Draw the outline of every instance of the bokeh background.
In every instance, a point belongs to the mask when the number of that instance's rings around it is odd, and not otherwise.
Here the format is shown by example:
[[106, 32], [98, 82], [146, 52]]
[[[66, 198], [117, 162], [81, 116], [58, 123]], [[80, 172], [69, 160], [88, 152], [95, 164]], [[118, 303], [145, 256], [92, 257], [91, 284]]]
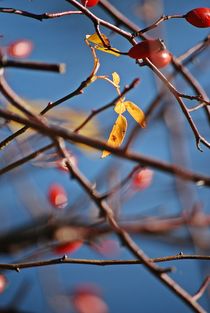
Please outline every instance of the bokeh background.
[[[19, 272], [5, 272], [8, 282], [7, 288], [0, 296], [0, 308], [16, 303], [19, 310], [26, 312], [74, 312], [70, 299], [70, 295], [75, 286], [85, 283], [92, 283], [100, 286], [105, 300], [111, 312], [131, 313], [172, 312], [191, 312], [187, 307], [141, 266], [117, 266], [103, 267], [80, 265], [56, 265], [51, 267], [26, 269]], [[32, 19], [11, 14], [0, 14], [1, 48], [5, 47], [15, 40], [25, 39], [33, 41], [34, 49], [28, 59], [45, 62], [65, 63], [67, 68], [66, 73], [61, 75], [27, 70], [7, 69], [5, 74], [8, 81], [17, 93], [35, 107], [43, 107], [50, 101], [54, 101], [74, 90], [89, 74], [94, 63], [89, 49], [84, 42], [85, 35], [94, 33], [93, 25], [85, 16], [75, 15], [40, 22]], [[71, 214], [71, 212], [83, 215], [95, 214], [96, 210], [87, 198], [77, 209], [76, 202], [84, 193], [65, 173], [56, 169], [31, 162], [16, 170], [0, 177], [0, 208], [1, 232], [9, 231], [38, 217], [48, 214]], [[204, 146], [204, 153], [199, 152], [196, 148], [193, 135], [173, 98], [169, 96], [162, 103], [147, 127], [133, 144], [132, 149], [140, 153], [170, 162], [176, 162], [178, 154], [179, 164], [210, 176], [209, 163], [209, 152]], [[151, 187], [137, 192], [126, 190], [126, 196], [118, 199], [121, 209], [121, 214], [130, 218], [151, 215], [173, 216], [199, 203], [205, 213], [209, 213], [209, 188], [186, 183], [182, 185], [184, 192], [177, 192], [177, 183], [174, 177], [155, 171]], [[145, 110], [162, 85], [147, 68], [139, 68], [132, 59], [122, 56], [118, 58], [102, 52], [97, 52], [101, 64], [99, 75], [110, 75], [115, 71], [120, 75], [122, 88], [138, 76], [141, 82], [137, 88], [128, 94], [127, 98]], [[195, 7], [209, 7], [209, 1], [202, 0], [170, 1], [111, 0], [109, 1], [140, 27], [144, 27], [162, 15], [184, 14]], [[121, 161], [112, 156], [101, 161], [100, 152], [84, 150], [69, 144], [68, 146], [77, 158], [79, 168], [92, 182], [96, 182], [100, 191], [104, 191], [129, 173], [133, 166], [130, 162]], [[198, 253], [209, 254], [209, 231], [193, 233], [193, 240], [189, 244], [189, 229], [185, 228], [178, 233], [180, 240], [170, 240], [166, 238], [139, 236], [133, 237], [136, 241], [149, 256], [154, 257], [178, 254], [181, 250], [185, 253]], [[149, 35], [164, 38], [167, 48], [177, 57], [207, 36], [209, 30], [195, 28], [181, 19], [166, 21]], [[71, 121], [72, 111], [88, 113], [92, 110], [108, 103], [117, 95], [115, 89], [103, 80], [98, 80], [85, 90], [84, 94], [62, 104], [61, 107], [66, 109], [67, 116]], [[171, 276], [192, 294], [196, 291], [209, 271], [207, 261], [174, 261], [169, 264], [177, 268]], [[71, 5], [64, 1], [18, 0], [9, 1], [3, 0], [0, 6], [20, 9], [36, 13], [55, 12], [73, 9]], [[14, 142], [0, 153], [0, 162], [1, 168], [29, 152], [42, 146], [46, 141], [39, 136], [33, 136], [29, 141], [27, 136], [21, 141]], [[63, 185], [68, 192], [69, 204], [64, 212], [57, 212], [50, 206], [48, 198], [48, 187], [55, 182]], [[209, 92], [209, 48], [188, 66], [207, 92]], [[92, 136], [106, 139], [116, 118], [111, 108], [97, 117], [92, 124]], [[203, 111], [196, 111], [193, 116], [202, 134], [209, 138], [209, 128]], [[78, 258], [102, 258], [104, 257], [86, 245], [72, 255]], [[111, 40], [113, 46], [122, 51], [129, 51], [130, 45], [127, 41], [104, 30]], [[1, 256], [1, 263], [21, 260], [31, 251], [20, 251], [14, 255]], [[176, 79], [176, 87], [184, 93], [193, 94], [182, 79]], [[121, 259], [132, 258], [123, 246], [119, 246], [117, 257]], [[99, 6], [91, 10], [101, 18], [111, 20]], [[181, 143], [173, 142], [173, 133], [180, 129]], [[208, 312], [208, 291], [200, 301]], [[4, 138], [12, 131], [7, 128], [1, 128], [0, 139]], [[128, 117], [129, 133], [136, 123]], [[47, 252], [40, 257], [57, 257]], [[167, 73], [173, 70], [169, 65], [163, 72]], [[60, 108], [54, 110], [59, 120]], [[7, 105], [2, 97], [1, 105]]]

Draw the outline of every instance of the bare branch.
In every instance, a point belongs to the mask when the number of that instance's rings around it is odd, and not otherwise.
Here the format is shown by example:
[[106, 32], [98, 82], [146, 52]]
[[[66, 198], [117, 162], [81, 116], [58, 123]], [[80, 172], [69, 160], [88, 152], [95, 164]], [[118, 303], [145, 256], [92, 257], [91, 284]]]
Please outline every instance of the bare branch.
[[27, 17], [41, 21], [44, 20], [48, 19], [52, 19], [62, 17], [68, 15], [78, 14], [82, 14], [82, 12], [80, 11], [68, 11], [53, 13], [49, 13], [37, 14], [26, 11], [21, 10], [17, 9], [9, 8], [2, 8], [1, 6], [0, 11], [0, 13], [14, 14], [22, 16]]
[[[0, 270], [15, 270], [15, 271], [28, 268], [41, 267], [59, 264], [82, 264], [99, 266], [103, 266], [126, 265], [138, 265], [143, 264], [141, 260], [105, 260], [85, 259], [81, 259], [69, 258], [66, 256], [62, 256], [64, 257], [54, 259], [46, 260], [41, 260], [30, 262], [25, 262], [8, 264], [4, 264], [0, 263]], [[189, 260], [210, 260], [210, 256], [202, 255], [193, 255], [177, 254], [179, 255], [168, 256], [156, 258], [153, 258], [149, 259], [151, 263], [152, 262], [157, 263], [174, 261]], [[208, 278], [208, 284], [209, 282], [209, 276]]]

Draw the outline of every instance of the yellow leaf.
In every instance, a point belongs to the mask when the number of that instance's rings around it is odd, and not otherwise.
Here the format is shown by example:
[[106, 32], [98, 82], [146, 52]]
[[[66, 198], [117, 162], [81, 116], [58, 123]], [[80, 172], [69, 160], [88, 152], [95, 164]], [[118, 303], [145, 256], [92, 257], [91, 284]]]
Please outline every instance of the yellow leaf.
[[113, 83], [117, 86], [119, 86], [120, 82], [120, 77], [117, 72], [113, 72], [112, 75]]
[[[95, 33], [91, 35], [86, 35], [86, 38], [88, 41], [97, 45], [102, 45], [100, 46], [104, 47], [104, 45], [100, 37], [99, 37], [97, 33]], [[110, 42], [108, 38], [103, 34], [101, 34], [101, 36], [103, 39], [104, 43], [108, 46], [110, 46]]]
[[137, 105], [130, 101], [125, 101], [124, 104], [127, 110], [134, 119], [136, 122], [140, 124], [140, 126], [144, 128], [146, 126], [145, 115], [144, 113]]
[[[112, 54], [116, 56], [120, 56], [119, 52], [120, 51], [112, 47], [112, 50], [108, 49], [106, 46], [111, 47], [109, 39], [104, 34], [100, 34], [103, 40], [103, 42], [97, 33], [95, 33], [91, 35], [86, 35], [86, 39], [87, 41], [92, 43], [95, 44], [95, 49], [100, 50], [107, 53]], [[105, 42], [105, 46], [104, 44]]]
[[[122, 115], [120, 114], [117, 119], [113, 127], [108, 140], [107, 143], [109, 145], [113, 147], [120, 147], [124, 139], [127, 128], [127, 122], [126, 118]], [[105, 150], [106, 151], [103, 151], [101, 158], [104, 158], [110, 154], [111, 153]]]
[[119, 114], [123, 114], [121, 113], [125, 112], [126, 108], [124, 102], [120, 100], [120, 101], [117, 102], [114, 108], [114, 111]]

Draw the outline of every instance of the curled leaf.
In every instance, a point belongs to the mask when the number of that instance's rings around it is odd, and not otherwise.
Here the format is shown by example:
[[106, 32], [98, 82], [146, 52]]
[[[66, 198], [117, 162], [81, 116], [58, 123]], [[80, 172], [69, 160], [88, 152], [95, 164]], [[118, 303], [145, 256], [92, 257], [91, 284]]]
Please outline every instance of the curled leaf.
[[[95, 33], [91, 35], [86, 35], [86, 38], [88, 41], [97, 45], [99, 45], [103, 47], [104, 45], [105, 42], [106, 45], [109, 46], [110, 46], [110, 42], [108, 38], [105, 36], [107, 35], [101, 34], [101, 37], [100, 39], [99, 35], [96, 33]], [[104, 43], [103, 44], [102, 40], [101, 40], [102, 37]]]
[[[126, 133], [127, 127], [127, 122], [126, 118], [122, 115], [120, 114], [117, 119], [113, 127], [108, 140], [107, 143], [109, 145], [113, 147], [120, 147], [124, 139]], [[110, 154], [111, 153], [105, 150], [106, 151], [103, 151], [101, 158], [104, 158]]]
[[137, 105], [130, 101], [125, 101], [124, 104], [126, 108], [129, 113], [140, 126], [144, 128], [146, 126], [145, 115], [144, 113]]
[[[116, 56], [120, 56], [119, 52], [120, 51], [114, 48], [112, 48], [111, 47], [111, 45], [109, 39], [103, 34], [102, 33], [100, 37], [97, 33], [95, 33], [91, 35], [86, 35], [86, 40], [89, 42], [94, 44], [95, 45], [94, 48], [98, 50], [100, 50], [107, 53], [112, 54]], [[110, 47], [112, 49], [111, 51], [109, 48]]]

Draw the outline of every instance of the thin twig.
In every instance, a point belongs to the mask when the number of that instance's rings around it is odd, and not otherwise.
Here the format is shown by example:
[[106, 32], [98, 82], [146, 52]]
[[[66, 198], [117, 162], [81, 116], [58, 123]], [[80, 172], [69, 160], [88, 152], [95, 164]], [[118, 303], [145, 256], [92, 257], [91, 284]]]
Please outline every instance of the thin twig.
[[135, 32], [134, 33], [133, 35], [134, 37], [139, 36], [139, 35], [149, 31], [155, 28], [161, 24], [161, 23], [170, 19], [173, 19], [184, 18], [184, 15], [178, 15], [164, 16], [164, 15], [161, 17], [155, 22], [149, 26], [143, 29], [139, 30]]
[[[41, 267], [59, 264], [83, 264], [101, 266], [127, 265], [137, 265], [142, 264], [142, 260], [106, 260], [84, 259], [78, 259], [65, 257], [61, 257], [61, 258], [52, 259], [48, 260], [41, 260], [30, 262], [25, 262], [8, 264], [0, 263], [0, 270], [15, 270], [15, 271], [28, 268]], [[210, 256], [202, 255], [193, 255], [177, 254], [179, 255], [175, 255], [149, 259], [150, 261], [155, 263], [175, 261], [188, 260], [210, 260]]]
[[1, 6], [0, 11], [0, 13], [14, 14], [23, 16], [35, 19], [41, 21], [43, 20], [57, 18], [62, 17], [68, 15], [78, 14], [82, 14], [82, 12], [80, 11], [68, 11], [53, 13], [49, 13], [37, 14], [30, 12], [22, 10], [11, 8], [2, 8]]

